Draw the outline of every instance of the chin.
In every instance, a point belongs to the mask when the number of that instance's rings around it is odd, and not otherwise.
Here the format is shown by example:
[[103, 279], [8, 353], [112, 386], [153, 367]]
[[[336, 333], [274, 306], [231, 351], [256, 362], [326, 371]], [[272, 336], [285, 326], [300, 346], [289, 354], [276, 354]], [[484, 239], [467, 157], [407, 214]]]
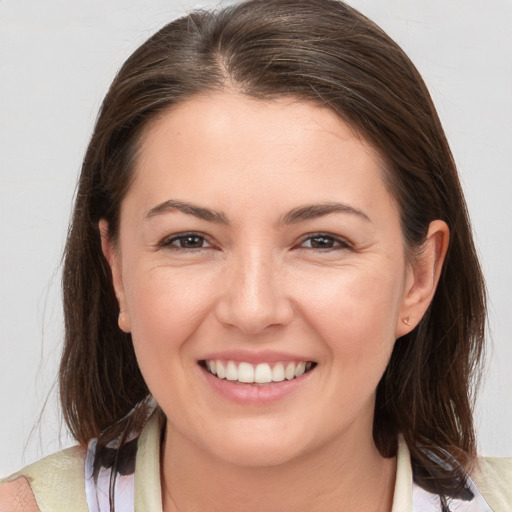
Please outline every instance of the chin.
[[294, 431], [272, 421], [258, 422], [244, 421], [218, 429], [217, 433], [207, 439], [203, 438], [197, 441], [215, 457], [231, 464], [242, 467], [268, 467], [281, 465], [297, 459], [309, 451], [308, 434], [301, 429]]
[[245, 442], [237, 443], [230, 443], [230, 446], [222, 450], [214, 450], [213, 455], [227, 463], [240, 467], [253, 468], [279, 466], [290, 462], [300, 457], [302, 450], [299, 449], [298, 445], [292, 446], [281, 444], [277, 447], [264, 442], [259, 443], [245, 440]]

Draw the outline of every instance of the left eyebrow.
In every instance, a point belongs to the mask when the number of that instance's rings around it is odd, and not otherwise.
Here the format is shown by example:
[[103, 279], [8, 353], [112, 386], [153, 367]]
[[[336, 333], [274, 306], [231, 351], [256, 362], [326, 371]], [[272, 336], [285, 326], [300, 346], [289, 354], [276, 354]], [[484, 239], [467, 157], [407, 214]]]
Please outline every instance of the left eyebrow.
[[355, 215], [363, 219], [368, 222], [372, 222], [370, 218], [363, 212], [349, 205], [336, 202], [328, 202], [326, 203], [314, 204], [302, 206], [291, 210], [281, 217], [279, 224], [293, 224], [312, 219], [328, 215], [335, 213], [339, 213]]

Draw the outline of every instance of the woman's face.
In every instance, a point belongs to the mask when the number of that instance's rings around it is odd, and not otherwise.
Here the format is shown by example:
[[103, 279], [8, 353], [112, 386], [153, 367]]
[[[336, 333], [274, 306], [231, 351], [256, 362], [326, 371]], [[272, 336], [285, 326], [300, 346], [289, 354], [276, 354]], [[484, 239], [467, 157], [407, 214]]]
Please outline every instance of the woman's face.
[[152, 124], [143, 138], [134, 181], [122, 204], [119, 243], [114, 250], [102, 222], [105, 253], [111, 264], [121, 310], [120, 327], [131, 333], [139, 364], [150, 390], [168, 418], [168, 428], [178, 437], [216, 457], [239, 464], [254, 465], [279, 464], [335, 441], [368, 442], [371, 436], [376, 387], [388, 363], [396, 338], [413, 328], [400, 320], [409, 315], [416, 272], [406, 259], [398, 210], [384, 183], [382, 165], [376, 153], [330, 110], [292, 99], [260, 101], [236, 94], [219, 93], [184, 101]]

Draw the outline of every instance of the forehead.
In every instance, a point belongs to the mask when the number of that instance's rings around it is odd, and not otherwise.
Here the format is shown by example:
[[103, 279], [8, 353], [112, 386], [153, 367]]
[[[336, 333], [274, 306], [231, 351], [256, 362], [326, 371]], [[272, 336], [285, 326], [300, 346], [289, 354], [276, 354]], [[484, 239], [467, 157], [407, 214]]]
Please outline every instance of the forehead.
[[357, 140], [372, 157], [379, 159], [379, 154], [365, 138], [359, 135], [358, 131], [331, 109], [316, 102], [288, 96], [282, 96], [270, 99], [260, 99], [230, 91], [218, 92], [196, 95], [174, 105], [151, 121], [143, 132], [141, 143], [143, 153], [147, 153], [159, 138], [172, 136], [179, 137], [188, 137], [191, 143], [195, 137], [197, 143], [204, 147], [214, 139], [215, 146], [219, 139], [223, 139], [224, 144], [235, 143], [245, 136], [251, 136], [255, 149], [257, 144], [275, 145], [284, 145], [288, 142], [301, 142], [315, 135], [330, 136], [334, 138], [331, 142], [337, 144], [344, 141]]
[[340, 193], [360, 202], [360, 206], [369, 205], [386, 192], [383, 180], [384, 167], [378, 153], [332, 110], [310, 102], [287, 97], [269, 100], [257, 100], [246, 96], [229, 93], [216, 93], [209, 95], [194, 97], [171, 108], [148, 126], [141, 140], [135, 171], [133, 189], [145, 192], [148, 201], [166, 200], [168, 195], [183, 195], [180, 199], [224, 202], [232, 206], [237, 198], [243, 197], [247, 207], [251, 202], [260, 203], [268, 196], [279, 197], [279, 202], [284, 206], [302, 202], [339, 200]]

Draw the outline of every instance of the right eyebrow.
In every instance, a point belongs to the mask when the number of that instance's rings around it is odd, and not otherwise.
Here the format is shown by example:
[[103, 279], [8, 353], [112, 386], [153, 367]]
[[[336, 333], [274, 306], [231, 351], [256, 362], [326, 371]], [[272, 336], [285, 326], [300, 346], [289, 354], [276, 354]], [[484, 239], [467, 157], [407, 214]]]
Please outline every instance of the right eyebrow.
[[370, 218], [362, 211], [347, 204], [336, 202], [325, 202], [327, 203], [312, 204], [299, 207], [292, 210], [285, 214], [280, 220], [280, 224], [293, 224], [324, 216], [336, 213], [341, 213], [355, 215], [369, 222], [372, 222]]
[[152, 208], [146, 213], [145, 218], [149, 219], [155, 216], [174, 211], [179, 211], [186, 214], [192, 215], [205, 221], [227, 225], [230, 225], [226, 215], [222, 212], [217, 211], [202, 207], [197, 206], [187, 202], [179, 201], [170, 199], [159, 204]]

